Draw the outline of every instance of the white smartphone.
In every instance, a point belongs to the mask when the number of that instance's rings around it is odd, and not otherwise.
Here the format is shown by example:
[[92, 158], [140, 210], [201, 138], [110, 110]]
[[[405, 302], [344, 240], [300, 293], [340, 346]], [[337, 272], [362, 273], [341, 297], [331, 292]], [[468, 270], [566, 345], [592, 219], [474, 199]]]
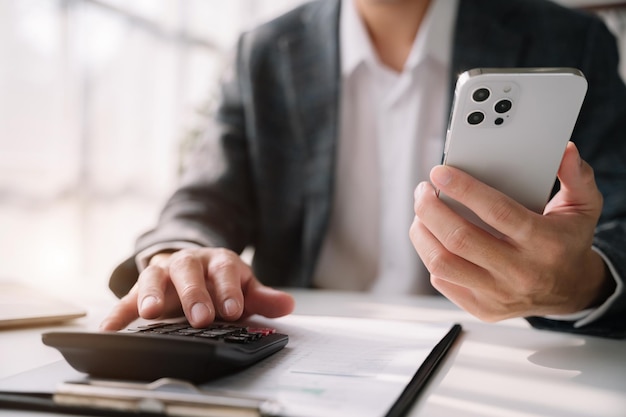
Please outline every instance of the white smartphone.
[[[456, 167], [511, 197], [529, 209], [539, 213], [543, 212], [552, 191], [563, 154], [573, 130], [587, 90], [587, 82], [581, 71], [571, 68], [485, 68], [471, 70], [461, 74], [457, 81], [452, 111], [450, 118], [444, 150], [444, 164]], [[440, 193], [440, 197], [455, 210], [474, 223], [497, 235], [499, 234], [484, 223], [471, 211], [459, 203]]]

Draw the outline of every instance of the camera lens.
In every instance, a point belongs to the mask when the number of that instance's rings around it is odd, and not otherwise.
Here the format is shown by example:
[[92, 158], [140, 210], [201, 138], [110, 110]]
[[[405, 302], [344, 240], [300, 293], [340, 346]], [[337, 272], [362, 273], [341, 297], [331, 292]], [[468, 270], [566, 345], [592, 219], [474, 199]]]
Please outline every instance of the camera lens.
[[490, 91], [486, 88], [479, 88], [473, 92], [472, 97], [475, 102], [482, 102], [486, 100], [490, 95]]
[[484, 120], [485, 116], [482, 112], [479, 111], [475, 111], [470, 114], [467, 118], [467, 122], [471, 125], [477, 125], [481, 123]]
[[512, 107], [512, 103], [511, 101], [507, 99], [503, 99], [503, 100], [498, 101], [495, 106], [495, 111], [500, 114], [508, 112], [511, 108]]

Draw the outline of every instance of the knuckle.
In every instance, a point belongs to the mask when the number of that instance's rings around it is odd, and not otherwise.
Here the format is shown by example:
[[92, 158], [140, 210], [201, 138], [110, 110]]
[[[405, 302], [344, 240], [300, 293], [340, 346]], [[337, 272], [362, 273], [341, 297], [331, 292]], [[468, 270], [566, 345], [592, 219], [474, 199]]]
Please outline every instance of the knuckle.
[[239, 266], [241, 262], [239, 256], [235, 253], [229, 250], [225, 249], [219, 249], [212, 255], [209, 264], [209, 270], [211, 274], [227, 273], [231, 271], [235, 271]]
[[428, 254], [427, 259], [425, 263], [429, 272], [434, 276], [444, 277], [447, 276], [448, 270], [450, 263], [445, 253], [439, 250], [433, 250]]
[[462, 253], [466, 250], [471, 243], [470, 229], [466, 225], [462, 225], [453, 229], [446, 237], [444, 241], [444, 246], [452, 252], [457, 254]]
[[212, 251], [211, 258], [212, 259], [223, 262], [233, 262], [234, 260], [239, 258], [239, 257], [236, 253], [229, 249], [223, 248], [217, 248]]
[[509, 222], [512, 217], [513, 213], [513, 209], [508, 200], [500, 197], [493, 200], [489, 208], [488, 215], [493, 220], [497, 223], [505, 223]]
[[189, 283], [180, 290], [179, 295], [182, 300], [189, 302], [195, 301], [203, 298], [201, 295], [207, 290], [203, 285], [196, 283]]
[[210, 262], [210, 268], [209, 268], [212, 273], [224, 272], [230, 270], [234, 269], [234, 265], [232, 260], [227, 258], [218, 258], [220, 259], [215, 259]]
[[196, 262], [196, 258], [193, 252], [189, 250], [184, 249], [175, 253], [171, 258], [170, 268], [178, 269], [181, 268], [186, 268], [195, 263]]

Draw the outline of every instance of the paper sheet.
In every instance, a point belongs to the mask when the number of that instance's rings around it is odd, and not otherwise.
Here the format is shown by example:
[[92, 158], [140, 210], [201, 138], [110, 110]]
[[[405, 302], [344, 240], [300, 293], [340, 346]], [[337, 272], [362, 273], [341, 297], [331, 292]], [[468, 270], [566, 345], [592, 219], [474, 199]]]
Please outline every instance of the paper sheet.
[[384, 416], [399, 396], [430, 352], [451, 328], [452, 324], [431, 324], [365, 319], [292, 315], [284, 318], [263, 322], [290, 336], [290, 341], [286, 348], [251, 368], [235, 375], [202, 385], [201, 389], [244, 392], [254, 396], [274, 399], [285, 407], [285, 415], [296, 417], [321, 416], [349, 416], [375, 417]]

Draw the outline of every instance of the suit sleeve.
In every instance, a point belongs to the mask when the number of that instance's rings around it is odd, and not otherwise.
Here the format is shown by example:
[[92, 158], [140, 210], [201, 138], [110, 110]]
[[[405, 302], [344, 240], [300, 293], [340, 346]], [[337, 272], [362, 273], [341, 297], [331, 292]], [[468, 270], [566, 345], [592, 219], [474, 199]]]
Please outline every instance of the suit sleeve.
[[[585, 59], [581, 66], [589, 82], [588, 93], [572, 138], [577, 145], [583, 158], [593, 167], [597, 184], [604, 198], [603, 210], [595, 233], [593, 245], [609, 260], [615, 279], [623, 284], [623, 280], [626, 276], [626, 88], [618, 70], [619, 59], [615, 39], [602, 22], [594, 20], [587, 37]], [[620, 289], [618, 284], [618, 290], [611, 298], [602, 315], [593, 321], [582, 326], [576, 326], [576, 321], [563, 321], [537, 317], [526, 318], [534, 327], [590, 335], [621, 338], [626, 337], [626, 292]]]

